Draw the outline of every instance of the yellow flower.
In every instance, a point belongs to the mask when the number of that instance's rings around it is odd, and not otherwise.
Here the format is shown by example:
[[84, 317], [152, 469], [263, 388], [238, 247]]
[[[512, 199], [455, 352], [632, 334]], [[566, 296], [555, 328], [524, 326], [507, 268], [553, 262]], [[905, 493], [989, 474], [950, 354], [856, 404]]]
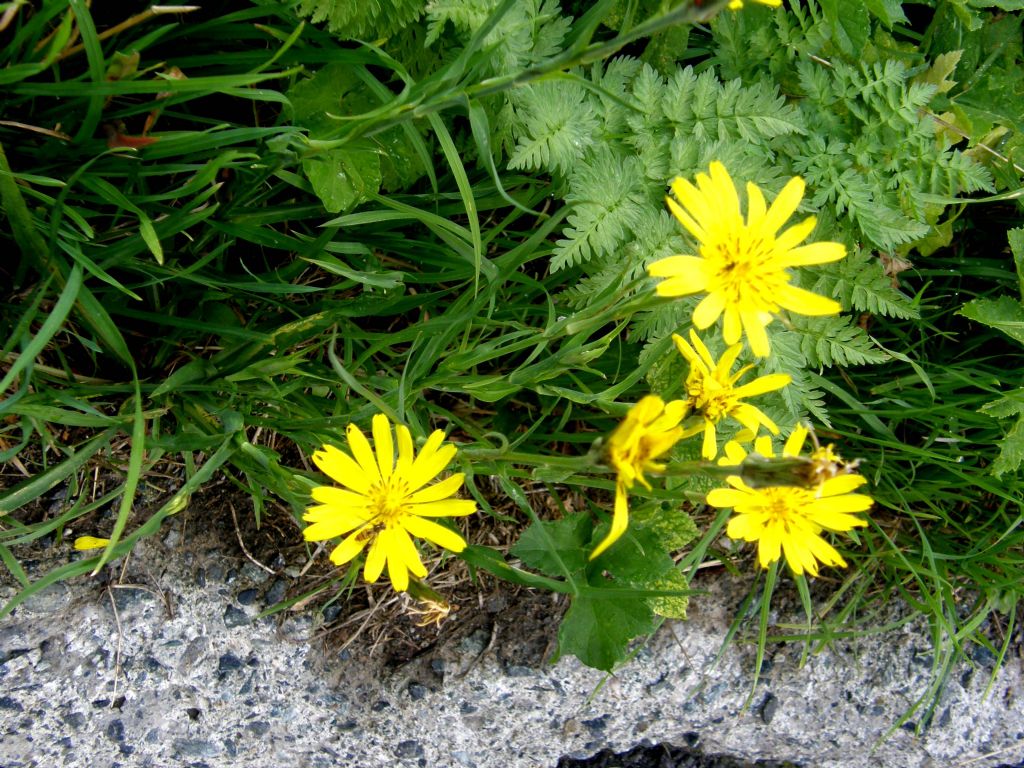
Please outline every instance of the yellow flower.
[[101, 538], [87, 535], [78, 537], [75, 540], [73, 546], [75, 550], [86, 551], [105, 548], [110, 542], [110, 538]]
[[707, 348], [691, 329], [692, 348], [682, 337], [674, 334], [673, 338], [679, 351], [690, 362], [690, 372], [686, 379], [687, 405], [703, 417], [703, 423], [686, 429], [683, 434], [684, 438], [704, 430], [702, 457], [708, 460], [714, 459], [718, 451], [717, 444], [716, 425], [728, 416], [737, 420], [754, 435], [762, 424], [773, 434], [778, 434], [779, 429], [771, 419], [755, 406], [741, 401], [745, 398], [780, 389], [791, 382], [787, 374], [772, 374], [760, 377], [744, 385], [736, 386], [736, 382], [754, 366], [748, 364], [734, 374], [729, 373], [742, 347], [741, 343], [730, 346], [716, 364]]
[[411, 536], [422, 538], [454, 552], [461, 552], [467, 545], [462, 536], [428, 518], [463, 516], [477, 511], [474, 501], [451, 498], [463, 484], [464, 475], [458, 472], [433, 485], [426, 485], [448, 466], [457, 451], [454, 445], [442, 445], [444, 433], [438, 429], [429, 436], [419, 455], [415, 457], [411, 434], [404, 425], [396, 425], [397, 453], [388, 418], [379, 413], [372, 420], [373, 447], [354, 423], [347, 427], [347, 440], [351, 455], [331, 445], [326, 445], [311, 457], [319, 469], [346, 488], [320, 486], [313, 489], [312, 498], [320, 504], [308, 509], [302, 518], [311, 524], [304, 531], [305, 540], [318, 541], [347, 535], [329, 556], [337, 566], [350, 562], [369, 544], [363, 574], [367, 582], [376, 582], [386, 565], [391, 582], [397, 591], [405, 591], [409, 585], [409, 574], [421, 579], [427, 573]]
[[[845, 562], [836, 550], [819, 535], [823, 530], [841, 532], [868, 525], [866, 521], [853, 515], [869, 509], [873, 503], [870, 497], [852, 492], [867, 482], [861, 475], [851, 473], [852, 464], [843, 464], [831, 445], [824, 448], [816, 446], [807, 459], [809, 471], [801, 472], [794, 478], [804, 485], [775, 485], [753, 488], [738, 476], [727, 477], [727, 483], [732, 487], [710, 491], [707, 497], [708, 504], [718, 507], [732, 507], [736, 513], [729, 523], [726, 534], [732, 538], [758, 543], [759, 563], [766, 568], [783, 554], [795, 574], [818, 575], [818, 562], [831, 566], [846, 566]], [[781, 453], [784, 458], [799, 458], [809, 431], [799, 424], [787, 440]], [[738, 441], [731, 441], [726, 447], [729, 464], [740, 464], [748, 454]], [[755, 441], [754, 449], [767, 458], [774, 457], [770, 439], [763, 435]], [[832, 471], [819, 471], [826, 466]]]
[[662, 471], [665, 466], [654, 461], [672, 447], [684, 434], [679, 424], [686, 414], [687, 408], [685, 401], [673, 401], [667, 404], [658, 396], [648, 395], [632, 407], [622, 422], [610, 436], [607, 451], [608, 461], [617, 472], [616, 491], [612, 524], [609, 532], [589, 556], [594, 560], [616, 541], [628, 527], [628, 491], [637, 482], [651, 490], [650, 484], [643, 475], [647, 471]]
[[791, 285], [788, 268], [836, 261], [845, 255], [845, 246], [830, 241], [799, 246], [815, 227], [816, 219], [812, 215], [777, 235], [779, 229], [795, 211], [806, 188], [803, 180], [796, 176], [789, 181], [769, 209], [758, 186], [747, 183], [748, 213], [744, 223], [736, 187], [723, 164], [712, 162], [709, 175], [697, 174], [697, 187], [682, 178], [673, 180], [671, 187], [676, 199], [665, 198], [671, 211], [700, 244], [700, 255], [676, 255], [654, 262], [647, 269], [652, 277], [667, 278], [656, 287], [658, 295], [672, 297], [707, 292], [694, 311], [693, 324], [701, 330], [713, 325], [724, 312], [723, 335], [727, 344], [738, 343], [744, 331], [755, 356], [768, 356], [771, 348], [765, 328], [781, 307], [805, 315], [832, 315], [842, 309], [837, 302]]
[[[755, 0], [755, 2], [774, 7], [780, 6], [782, 0]], [[735, 10], [743, 7], [743, 0], [732, 0], [727, 7], [731, 10]]]
[[840, 532], [867, 525], [866, 521], [853, 514], [868, 510], [873, 502], [869, 496], [851, 493], [867, 481], [860, 475], [846, 474], [824, 480], [815, 488], [788, 486], [749, 487], [740, 476], [729, 476], [726, 481], [731, 487], [712, 490], [707, 497], [707, 504], [717, 507], [732, 507], [737, 514], [728, 523], [727, 535], [732, 538], [758, 543], [759, 562], [765, 569], [783, 554], [794, 573], [818, 575], [818, 562], [831, 566], [845, 566], [846, 562], [833, 547], [819, 535], [824, 530]]

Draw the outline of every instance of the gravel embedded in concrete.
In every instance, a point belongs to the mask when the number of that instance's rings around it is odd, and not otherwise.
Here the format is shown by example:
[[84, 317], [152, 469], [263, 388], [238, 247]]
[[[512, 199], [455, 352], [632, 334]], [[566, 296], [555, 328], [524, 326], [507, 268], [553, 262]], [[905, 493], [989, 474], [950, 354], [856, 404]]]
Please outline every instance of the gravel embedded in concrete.
[[[304, 615], [255, 620], [270, 589], [282, 594], [289, 584], [235, 557], [186, 543], [173, 551], [157, 540], [143, 543], [127, 565], [125, 585], [108, 593], [94, 579], [54, 585], [0, 623], [0, 764], [7, 768], [171, 766], [323, 767], [446, 766], [473, 768], [554, 768], [560, 759], [586, 759], [605, 749], [623, 753], [639, 744], [697, 745], [704, 753], [792, 762], [818, 768], [935, 768], [956, 765], [984, 768], [1024, 760], [1024, 702], [1020, 656], [1009, 657], [985, 698], [994, 659], [982, 653], [951, 676], [929, 728], [920, 736], [905, 726], [882, 738], [928, 684], [932, 661], [927, 634], [915, 625], [867, 639], [838, 642], [799, 667], [799, 646], [773, 647], [748, 709], [754, 649], [732, 646], [717, 665], [712, 664], [744, 585], [721, 576], [701, 577], [710, 594], [692, 599], [690, 620], [666, 625], [625, 669], [610, 678], [569, 658], [550, 666], [498, 661], [501, 638], [480, 630], [397, 669], [388, 669], [364, 646], [333, 654], [311, 639], [312, 621]], [[6, 584], [0, 592], [5, 601], [15, 590]]]

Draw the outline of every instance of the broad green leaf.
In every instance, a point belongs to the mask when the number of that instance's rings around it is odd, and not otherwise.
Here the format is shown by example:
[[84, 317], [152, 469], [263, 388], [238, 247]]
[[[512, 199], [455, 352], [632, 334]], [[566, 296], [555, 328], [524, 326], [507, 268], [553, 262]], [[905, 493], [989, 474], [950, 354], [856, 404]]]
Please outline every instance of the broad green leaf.
[[680, 507], [671, 506], [667, 508], [663, 505], [643, 506], [631, 512], [631, 523], [638, 528], [644, 528], [657, 536], [661, 545], [666, 551], [671, 552], [681, 549], [699, 537], [701, 533], [690, 515]]
[[[656, 532], [631, 525], [621, 537], [594, 562], [597, 566], [620, 582], [636, 587], [647, 588], [673, 567], [673, 561], [660, 537]], [[607, 534], [609, 525], [606, 523], [598, 528], [590, 545], [592, 547]]]
[[895, 23], [900, 23], [908, 21], [903, 11], [901, 0], [865, 0], [865, 4], [870, 13], [880, 20], [886, 27], [890, 27]]
[[551, 575], [564, 576], [563, 566], [571, 572], [580, 572], [586, 567], [588, 554], [587, 546], [591, 537], [591, 523], [589, 514], [583, 513], [555, 521], [540, 521], [532, 523], [523, 533], [509, 553], [519, 558], [525, 565]]
[[[689, 599], [687, 595], [648, 598], [649, 605], [655, 614], [663, 617], [677, 619], [686, 619]], [[657, 580], [646, 586], [652, 589], [676, 590], [685, 591], [689, 589], [689, 583], [684, 574], [679, 569], [672, 569]]]
[[1021, 302], [1008, 296], [1002, 296], [997, 299], [978, 298], [967, 303], [958, 313], [970, 319], [1001, 331], [1019, 342], [1024, 343], [1024, 307]]
[[368, 147], [365, 142], [359, 142], [362, 146], [355, 148], [330, 150], [303, 160], [302, 166], [316, 193], [328, 211], [332, 213], [346, 212], [369, 199], [379, 191], [382, 180], [380, 158], [376, 151]]
[[867, 44], [870, 27], [868, 12], [864, 0], [820, 0], [820, 4], [831, 27], [833, 41], [842, 52], [856, 58]]
[[1024, 414], [1019, 418], [1004, 438], [997, 443], [1000, 449], [1000, 453], [990, 468], [991, 473], [997, 477], [1005, 473], [1016, 471], [1024, 460]]
[[606, 671], [611, 671], [626, 658], [630, 639], [651, 632], [655, 627], [655, 617], [646, 601], [632, 597], [596, 597], [589, 593], [575, 598], [563, 619], [558, 634], [559, 653], [571, 653], [587, 666]]

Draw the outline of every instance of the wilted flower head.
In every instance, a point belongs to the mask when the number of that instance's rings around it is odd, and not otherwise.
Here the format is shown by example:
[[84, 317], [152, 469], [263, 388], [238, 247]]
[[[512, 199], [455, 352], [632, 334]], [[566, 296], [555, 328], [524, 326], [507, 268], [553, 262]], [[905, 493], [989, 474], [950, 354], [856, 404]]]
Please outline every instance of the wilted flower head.
[[678, 400], [666, 403], [658, 396], [650, 395], [645, 397], [632, 407], [623, 420], [609, 438], [607, 449], [607, 459], [617, 473], [615, 504], [611, 529], [590, 555], [591, 560], [596, 558], [617, 540], [628, 527], [628, 490], [637, 482], [650, 490], [650, 485], [644, 475], [645, 471], [662, 471], [665, 466], [654, 461], [673, 446], [683, 436], [683, 430], [679, 425], [687, 411], [686, 403]]

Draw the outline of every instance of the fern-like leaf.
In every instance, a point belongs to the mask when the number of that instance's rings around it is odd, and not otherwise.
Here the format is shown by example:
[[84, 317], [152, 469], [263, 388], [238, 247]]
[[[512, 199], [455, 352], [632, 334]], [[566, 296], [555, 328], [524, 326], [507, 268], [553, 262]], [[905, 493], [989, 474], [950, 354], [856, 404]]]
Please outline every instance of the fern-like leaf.
[[310, 18], [313, 23], [327, 22], [328, 30], [342, 39], [352, 39], [389, 37], [404, 28], [423, 14], [426, 6], [425, 0], [364, 0], [357, 2], [350, 0], [295, 0], [293, 7], [297, 15]]
[[568, 174], [596, 140], [597, 116], [587, 94], [581, 86], [563, 81], [537, 84], [525, 91], [519, 111], [522, 122], [516, 147], [509, 161], [509, 167], [514, 169], [545, 170]]
[[916, 318], [920, 314], [911, 299], [894, 287], [891, 278], [885, 274], [881, 259], [869, 251], [854, 248], [843, 260], [818, 268], [818, 278], [812, 288], [815, 292], [834, 297], [845, 306], [862, 312], [898, 318]]
[[791, 414], [794, 424], [809, 415], [818, 422], [830, 427], [830, 422], [824, 401], [824, 393], [812, 384], [807, 373], [807, 360], [801, 348], [801, 333], [785, 330], [777, 330], [777, 326], [770, 329], [771, 335], [772, 354], [766, 359], [764, 366], [766, 373], [787, 373], [791, 378], [791, 384], [778, 391]]
[[841, 316], [817, 318], [808, 318], [801, 316], [792, 316], [792, 326], [800, 335], [800, 348], [809, 365], [819, 367], [843, 366], [885, 363], [890, 359], [889, 355], [878, 349], [862, 328], [853, 324], [850, 316]]
[[571, 191], [565, 201], [574, 208], [567, 218], [569, 226], [563, 233], [565, 237], [557, 242], [550, 268], [554, 271], [609, 254], [634, 234], [643, 217], [644, 208], [653, 204], [638, 159], [620, 155], [602, 145], [593, 155], [590, 162], [580, 164], [570, 180]]

